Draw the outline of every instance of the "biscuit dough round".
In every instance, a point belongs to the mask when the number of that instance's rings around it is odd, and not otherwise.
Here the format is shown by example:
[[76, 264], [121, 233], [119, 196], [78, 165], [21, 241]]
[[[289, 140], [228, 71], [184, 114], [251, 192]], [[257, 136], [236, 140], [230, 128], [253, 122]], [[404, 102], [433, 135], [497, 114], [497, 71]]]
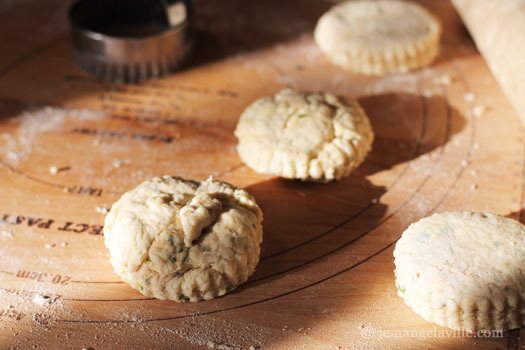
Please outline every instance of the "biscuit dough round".
[[447, 212], [425, 218], [409, 226], [397, 243], [394, 251], [396, 284], [398, 289], [398, 295], [402, 297], [407, 305], [426, 320], [451, 328], [474, 331], [483, 330], [506, 330], [521, 327], [524, 323], [525, 310], [522, 306], [525, 296], [525, 226], [512, 219], [489, 213]]
[[404, 72], [429, 65], [439, 53], [439, 45], [442, 29], [438, 19], [421, 6], [412, 2], [395, 0], [359, 0], [345, 2], [334, 7], [324, 14], [319, 20], [315, 29], [314, 36], [319, 47], [327, 56], [332, 63], [350, 71], [370, 75], [378, 75], [395, 72]]
[[373, 143], [373, 134], [369, 119], [357, 101], [340, 98], [328, 93], [309, 93], [286, 89], [273, 96], [261, 98], [249, 106], [242, 114], [236, 127], [235, 134], [239, 141], [237, 149], [242, 160], [257, 172], [305, 180], [323, 181], [338, 180], [346, 176], [364, 160]]
[[203, 181], [189, 181], [179, 177], [163, 176], [146, 181], [123, 195], [112, 207], [105, 219], [104, 233], [106, 246], [110, 251], [110, 260], [117, 274], [126, 282], [146, 296], [177, 301], [193, 301], [208, 300], [227, 293], [246, 281], [254, 271], [259, 259], [262, 236], [262, 214], [253, 197], [246, 192], [227, 183], [210, 179]]

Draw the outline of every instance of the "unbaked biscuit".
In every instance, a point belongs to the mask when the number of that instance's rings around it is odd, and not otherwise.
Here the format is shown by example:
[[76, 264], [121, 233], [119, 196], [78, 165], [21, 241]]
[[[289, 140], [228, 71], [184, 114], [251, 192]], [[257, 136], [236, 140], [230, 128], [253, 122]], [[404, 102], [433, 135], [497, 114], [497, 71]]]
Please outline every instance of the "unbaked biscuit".
[[449, 212], [430, 216], [410, 225], [397, 243], [394, 251], [396, 284], [398, 289], [398, 293], [413, 310], [427, 320], [449, 328], [475, 331], [483, 329], [490, 330], [506, 330], [520, 327], [524, 324], [525, 272], [525, 226], [512, 219], [489, 213]]
[[178, 177], [165, 176], [154, 178], [125, 193], [112, 207], [105, 219], [104, 233], [106, 246], [110, 251], [110, 260], [117, 274], [126, 282], [146, 296], [177, 301], [197, 301], [211, 299], [229, 292], [248, 279], [258, 263], [262, 238], [262, 213], [252, 197], [245, 191], [227, 183], [210, 179], [203, 181], [189, 181]]
[[359, 0], [345, 2], [332, 8], [320, 18], [315, 29], [314, 36], [317, 43], [320, 48], [334, 64], [353, 72], [361, 73], [369, 75], [377, 75], [395, 72], [403, 72], [429, 65], [439, 53], [439, 45], [441, 33], [441, 25], [438, 19], [418, 4], [411, 2], [395, 0]]
[[369, 120], [357, 101], [340, 98], [328, 93], [309, 93], [286, 89], [273, 96], [265, 97], [256, 101], [243, 112], [237, 125], [235, 133], [239, 141], [237, 149], [242, 160], [257, 172], [271, 174], [294, 179], [322, 181], [338, 180], [346, 176], [364, 160], [373, 143], [373, 133]]

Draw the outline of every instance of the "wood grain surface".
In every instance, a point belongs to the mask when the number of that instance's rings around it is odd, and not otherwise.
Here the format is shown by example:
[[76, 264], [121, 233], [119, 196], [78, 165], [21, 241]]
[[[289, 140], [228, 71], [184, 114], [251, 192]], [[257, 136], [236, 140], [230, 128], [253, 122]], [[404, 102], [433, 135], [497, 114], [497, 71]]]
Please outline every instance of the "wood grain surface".
[[[196, 52], [187, 67], [175, 75], [135, 85], [101, 83], [72, 63], [65, 13], [70, 2], [58, 0], [0, 1], [0, 348], [31, 349], [403, 349], [517, 349], [525, 347], [520, 330], [479, 336], [460, 334], [427, 322], [407, 308], [395, 292], [392, 252], [396, 241], [409, 224], [432, 213], [450, 210], [488, 211], [520, 219], [524, 189], [525, 136], [523, 128], [448, 1], [421, 1], [444, 22], [442, 53], [433, 66], [413, 73], [372, 78], [349, 74], [329, 64], [314, 43], [312, 33], [317, 18], [334, 3], [320, 0], [196, 1]], [[123, 192], [151, 177], [164, 173], [202, 180], [211, 175], [247, 189], [262, 207], [265, 218], [261, 261], [251, 279], [233, 293], [209, 302], [179, 304], [147, 298], [120, 281], [110, 266], [102, 235], [104, 213]], [[257, 174], [242, 164], [237, 154], [233, 129], [242, 110], [257, 98], [287, 87], [306, 90], [322, 90], [358, 99], [370, 117], [376, 137], [368, 160], [344, 181], [326, 184], [308, 184]]]

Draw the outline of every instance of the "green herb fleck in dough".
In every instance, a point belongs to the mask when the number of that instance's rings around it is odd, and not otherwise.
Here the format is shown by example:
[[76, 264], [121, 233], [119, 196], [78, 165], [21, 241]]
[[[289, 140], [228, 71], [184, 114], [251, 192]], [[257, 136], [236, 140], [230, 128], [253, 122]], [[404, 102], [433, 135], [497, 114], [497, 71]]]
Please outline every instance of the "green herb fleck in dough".
[[236, 284], [232, 284], [231, 286], [230, 284], [227, 288], [227, 292], [229, 292], [237, 288], [239, 286]]
[[398, 289], [401, 293], [405, 293], [406, 289], [404, 286], [400, 285], [397, 287]]
[[[304, 181], [319, 180], [327, 182], [345, 177], [361, 163], [364, 156], [369, 150], [373, 141], [373, 132], [367, 116], [355, 100], [346, 100], [327, 93], [307, 93], [289, 89], [285, 89], [275, 95], [263, 98], [254, 102], [242, 113], [234, 133], [238, 139], [237, 151], [243, 162], [260, 173], [272, 174], [291, 179], [296, 178]], [[313, 153], [306, 158], [311, 158], [318, 153], [314, 160], [304, 158], [306, 149], [314, 149]], [[334, 134], [334, 127], [338, 130]]]
[[446, 226], [442, 228], [441, 231], [443, 234], [448, 235], [454, 232], [453, 228], [449, 226]]
[[[108, 215], [107, 228], [107, 243], [112, 254], [113, 269], [130, 285], [144, 295], [183, 302], [215, 298], [224, 293], [230, 283], [244, 283], [254, 270], [260, 254], [259, 245], [262, 238], [261, 224], [262, 214], [254, 199], [244, 191], [226, 183], [209, 179], [199, 183], [194, 192], [189, 181], [167, 176], [146, 181], [133, 190], [136, 195], [124, 196], [113, 207], [113, 215]], [[109, 227], [119, 228], [121, 224], [131, 233], [122, 238], [118, 231], [110, 232]], [[162, 196], [169, 196], [174, 198], [168, 209], [161, 200]], [[257, 249], [244, 250], [245, 241], [252, 241], [252, 246], [257, 245]], [[236, 201], [233, 197], [235, 190], [241, 201]], [[239, 242], [230, 243], [231, 236]], [[122, 214], [132, 212], [137, 216]], [[226, 200], [233, 200], [230, 207]], [[256, 224], [256, 229], [252, 229], [252, 224]]]
[[416, 237], [416, 241], [419, 243], [428, 243], [430, 238], [430, 236], [429, 234], [425, 232], [420, 232]]

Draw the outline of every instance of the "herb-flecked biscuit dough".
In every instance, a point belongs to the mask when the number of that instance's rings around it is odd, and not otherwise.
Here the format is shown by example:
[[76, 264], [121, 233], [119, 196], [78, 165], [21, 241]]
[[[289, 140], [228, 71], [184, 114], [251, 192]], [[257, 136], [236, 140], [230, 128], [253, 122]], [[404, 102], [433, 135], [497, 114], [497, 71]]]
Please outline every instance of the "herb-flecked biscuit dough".
[[210, 179], [203, 181], [189, 181], [178, 177], [164, 176], [146, 181], [123, 195], [112, 207], [105, 219], [104, 233], [106, 246], [110, 251], [110, 260], [117, 274], [126, 282], [146, 296], [177, 301], [193, 301], [208, 300], [225, 294], [245, 282], [254, 271], [259, 259], [262, 236], [262, 214], [253, 197], [246, 192], [227, 183]]
[[429, 65], [439, 53], [439, 45], [441, 34], [441, 24], [437, 18], [419, 5], [412, 2], [395, 0], [359, 0], [345, 2], [332, 8], [319, 19], [314, 34], [316, 42], [332, 63], [350, 71], [370, 75], [377, 75], [395, 72], [403, 72]]
[[524, 324], [525, 272], [525, 227], [517, 221], [494, 214], [463, 212], [446, 212], [425, 218], [409, 226], [396, 245], [394, 252], [396, 270], [395, 274], [398, 293], [413, 310], [427, 320], [450, 328], [474, 331], [483, 330], [506, 330], [520, 327]]
[[237, 150], [242, 160], [257, 172], [276, 175], [287, 178], [320, 181], [338, 180], [350, 174], [365, 158], [371, 147], [373, 140], [373, 132], [368, 118], [357, 101], [340, 98], [328, 93], [313, 93], [301, 92], [286, 88], [275, 95], [258, 99], [243, 112], [236, 127], [235, 134], [239, 140]]

